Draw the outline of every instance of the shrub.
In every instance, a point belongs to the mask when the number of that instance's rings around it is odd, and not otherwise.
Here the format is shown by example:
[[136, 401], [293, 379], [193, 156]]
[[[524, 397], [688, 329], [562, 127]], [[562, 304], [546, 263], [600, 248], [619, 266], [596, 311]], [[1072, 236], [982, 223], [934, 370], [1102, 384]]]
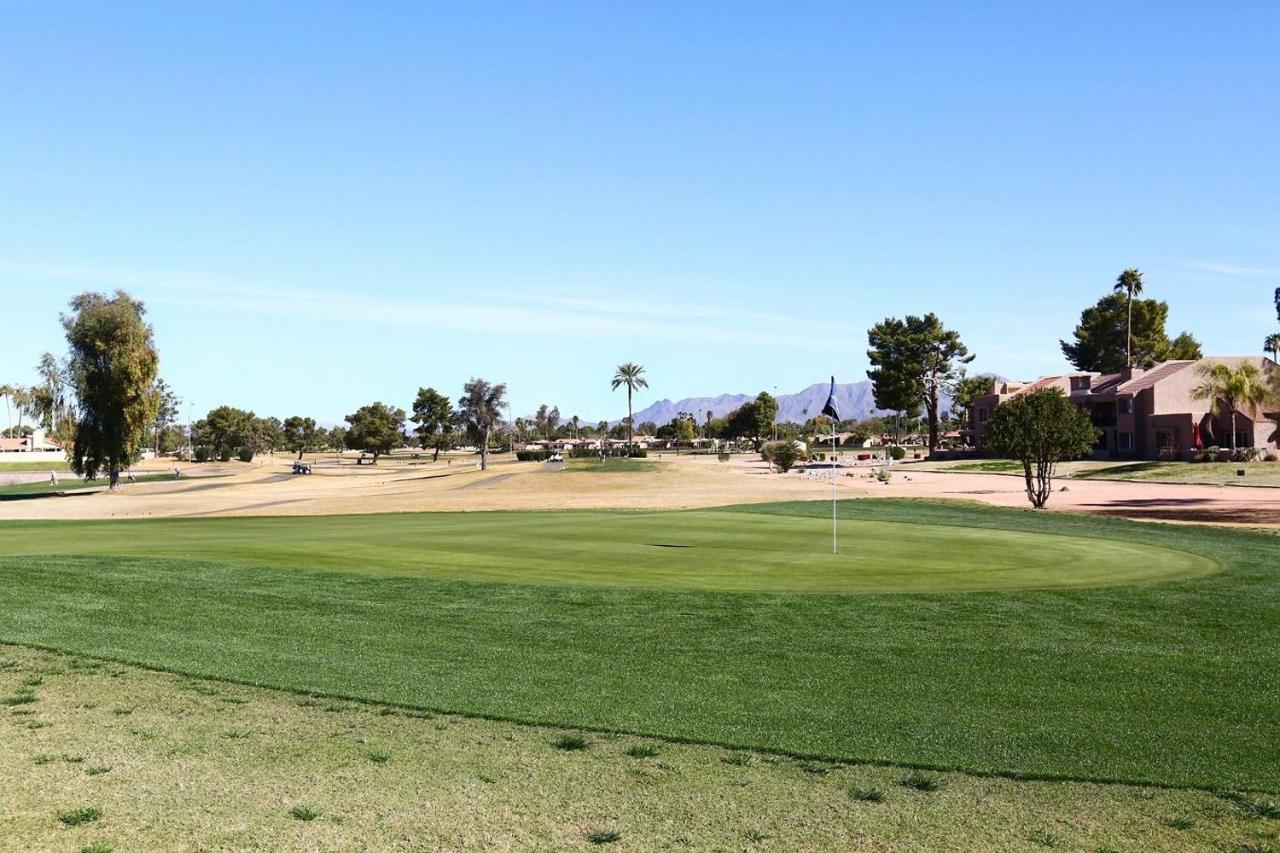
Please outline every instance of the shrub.
[[782, 440], [766, 443], [762, 448], [761, 455], [764, 460], [770, 462], [782, 473], [788, 472], [801, 457], [800, 451], [792, 441]]
[[585, 738], [579, 735], [572, 735], [566, 734], [558, 737], [553, 743], [556, 748], [565, 751], [578, 751], [588, 749], [590, 744]]
[[1033, 832], [1028, 836], [1029, 840], [1041, 846], [1051, 848], [1059, 847], [1063, 842], [1061, 837], [1044, 829], [1040, 829]]
[[516, 452], [516, 457], [518, 461], [527, 462], [539, 462], [546, 461], [550, 455], [549, 451], [540, 449], [524, 449]]
[[913, 772], [901, 780], [901, 784], [906, 787], [919, 791], [926, 792], [936, 791], [940, 785], [939, 781], [932, 777], [923, 774], [919, 772]]
[[1280, 455], [1273, 451], [1269, 451], [1262, 457], [1262, 461], [1271, 463], [1275, 462], [1280, 461]]
[[1254, 447], [1248, 447], [1244, 448], [1239, 448], [1236, 452], [1234, 459], [1237, 462], [1248, 462], [1257, 461], [1261, 455], [1261, 449]]
[[199, 463], [207, 463], [212, 457], [212, 452], [210, 448], [206, 446], [199, 446], [195, 450], [194, 460]]
[[1159, 460], [1167, 462], [1176, 461], [1180, 455], [1174, 447], [1165, 447], [1160, 450], [1158, 456]]
[[217, 457], [220, 462], [229, 462], [232, 457], [232, 453], [230, 449], [223, 449], [218, 451]]
[[92, 807], [86, 807], [68, 811], [60, 812], [57, 816], [58, 820], [65, 825], [70, 826], [77, 826], [96, 821], [101, 818], [102, 813], [99, 809]]
[[632, 448], [625, 454], [629, 458], [647, 458], [648, 454], [647, 448], [640, 448]]
[[906, 452], [901, 446], [894, 445], [889, 448], [889, 454], [892, 459], [896, 461], [904, 459], [906, 455]]
[[717, 453], [717, 457], [720, 462], [729, 462], [731, 458], [731, 454], [726, 451], [721, 451]]
[[250, 448], [241, 448], [237, 453], [237, 457], [239, 461], [247, 463], [252, 461], [254, 457], [254, 451]]
[[1223, 454], [1222, 450], [1217, 446], [1209, 446], [1203, 450], [1201, 457], [1201, 461], [1208, 462], [1218, 462]]

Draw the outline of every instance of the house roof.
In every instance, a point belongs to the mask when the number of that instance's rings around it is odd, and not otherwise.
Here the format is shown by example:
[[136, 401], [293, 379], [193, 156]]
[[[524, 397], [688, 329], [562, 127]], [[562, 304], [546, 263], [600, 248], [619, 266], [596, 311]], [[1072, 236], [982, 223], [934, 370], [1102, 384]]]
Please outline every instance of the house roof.
[[1152, 387], [1160, 381], [1189, 367], [1196, 362], [1189, 360], [1171, 361], [1164, 362], [1147, 371], [1140, 376], [1134, 378], [1116, 390], [1121, 393], [1130, 393], [1134, 394]]

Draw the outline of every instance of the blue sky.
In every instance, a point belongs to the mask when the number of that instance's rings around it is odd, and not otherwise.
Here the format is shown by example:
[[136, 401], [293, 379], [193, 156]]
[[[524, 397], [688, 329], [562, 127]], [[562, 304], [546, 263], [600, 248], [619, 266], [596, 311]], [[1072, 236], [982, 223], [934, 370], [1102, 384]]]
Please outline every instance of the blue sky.
[[978, 354], [972, 368], [1025, 377], [1063, 367], [1056, 342], [1126, 266], [1142, 268], [1150, 295], [1170, 301], [1170, 333], [1189, 328], [1212, 353], [1255, 353], [1276, 323], [1269, 296], [1280, 283], [1280, 4], [1217, 4], [606, 4], [6, 4], [0, 52], [0, 380], [30, 382], [39, 353], [64, 349], [56, 316], [74, 292], [122, 287], [147, 302], [167, 378], [198, 413], [224, 402], [283, 417], [298, 412], [330, 422], [376, 398], [407, 406], [420, 384], [455, 394], [472, 374], [508, 382], [517, 415], [545, 401], [590, 420], [626, 413], [607, 381], [620, 360], [646, 364], [654, 398], [806, 387], [834, 372], [841, 382], [865, 378], [865, 328], [887, 315], [936, 311]]

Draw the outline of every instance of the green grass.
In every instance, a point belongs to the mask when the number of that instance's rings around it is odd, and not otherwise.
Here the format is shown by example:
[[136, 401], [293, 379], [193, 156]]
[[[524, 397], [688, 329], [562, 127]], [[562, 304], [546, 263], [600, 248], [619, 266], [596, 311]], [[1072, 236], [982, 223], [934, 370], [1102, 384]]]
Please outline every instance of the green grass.
[[58, 813], [57, 817], [59, 821], [67, 826], [77, 826], [97, 821], [101, 818], [102, 812], [98, 809], [94, 807], [84, 807], [76, 809], [65, 811]]
[[617, 473], [656, 472], [662, 467], [663, 463], [645, 458], [629, 458], [607, 457], [603, 460], [596, 458], [579, 458], [571, 457], [566, 459], [563, 473], [602, 473], [606, 474]]
[[[1061, 479], [1102, 479], [1192, 484], [1222, 485], [1227, 484], [1280, 486], [1280, 463], [1257, 462], [1245, 463], [1224, 462], [1210, 463], [1139, 461], [1132, 462], [1084, 460], [1065, 462], [1058, 466], [1057, 473]], [[927, 463], [923, 470], [962, 472], [1022, 474], [1022, 468], [1019, 462], [1003, 459], [988, 459], [978, 461], [951, 463]], [[1237, 475], [1240, 470], [1245, 470], [1245, 477]]]
[[965, 472], [1022, 473], [1021, 463], [1013, 460], [995, 459], [986, 461], [966, 462], [947, 466], [943, 470]]
[[47, 472], [52, 471], [62, 472], [71, 470], [69, 464], [65, 461], [38, 461], [18, 462], [12, 461], [9, 454], [4, 454], [0, 459], [0, 475], [8, 473], [25, 473], [39, 471]]
[[[1071, 475], [1077, 479], [1120, 479], [1140, 481], [1203, 484], [1280, 485], [1280, 463], [1257, 462], [1245, 463], [1223, 462], [1206, 463], [1174, 462], [1135, 462], [1131, 463], [1101, 465], [1095, 468], [1082, 468]], [[1237, 475], [1240, 470], [1246, 471], [1244, 477]]]
[[[1275, 536], [925, 502], [859, 501], [843, 503], [845, 556], [825, 555], [828, 504], [798, 503], [694, 513], [554, 513], [0, 525], [0, 552], [37, 552], [0, 559], [0, 639], [133, 662], [188, 674], [442, 711], [784, 752], [815, 759], [887, 762], [919, 768], [1280, 791], [1274, 676], [1280, 665], [1277, 541]], [[1018, 569], [1061, 547], [1068, 549], [1026, 578]], [[649, 547], [659, 540], [696, 545], [691, 550]]]
[[[89, 489], [106, 487], [110, 483], [107, 478], [85, 481], [68, 477], [62, 479], [58, 486], [53, 486], [49, 481], [8, 485], [0, 485], [0, 501], [26, 499], [40, 497], [57, 493], [75, 492]], [[146, 474], [136, 476], [136, 482], [139, 483], [173, 479], [172, 474]], [[121, 481], [122, 488], [126, 488], [131, 484], [122, 476]], [[0, 474], [5, 473], [4, 469], [0, 469]]]
[[813, 517], [769, 510], [660, 512], [506, 512], [399, 514], [379, 516], [175, 519], [116, 522], [0, 522], [0, 554], [105, 557], [168, 558], [169, 571], [182, 570], [181, 560], [242, 568], [323, 569], [349, 576], [368, 575], [528, 584], [766, 593], [830, 593], [931, 592], [1094, 586], [1203, 576], [1218, 570], [1218, 562], [1199, 554], [1165, 548], [1159, 537], [1097, 539], [1043, 526], [1038, 531], [970, 526], [982, 511], [952, 517], [959, 525], [927, 511], [887, 516], [869, 511], [845, 509], [840, 538], [846, 545], [838, 557], [830, 554], [830, 515]]

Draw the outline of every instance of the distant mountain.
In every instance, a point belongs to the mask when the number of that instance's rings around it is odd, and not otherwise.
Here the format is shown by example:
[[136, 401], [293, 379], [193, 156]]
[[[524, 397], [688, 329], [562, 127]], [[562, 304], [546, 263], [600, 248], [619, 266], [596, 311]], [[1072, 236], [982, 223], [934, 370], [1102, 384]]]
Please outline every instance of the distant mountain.
[[[680, 412], [691, 412], [700, 424], [709, 410], [717, 417], [727, 414], [756, 396], [755, 394], [724, 394], [714, 397], [699, 397], [685, 398], [674, 402], [666, 398], [635, 412], [635, 423], [651, 422], [661, 425], [668, 423]], [[795, 393], [778, 395], [778, 421], [801, 423], [820, 414], [825, 404], [830, 387], [829, 383], [817, 383]], [[884, 412], [875, 408], [871, 381], [866, 380], [856, 383], [836, 384], [838, 405], [842, 419], [861, 419]], [[950, 408], [950, 398], [944, 396], [942, 409]]]

